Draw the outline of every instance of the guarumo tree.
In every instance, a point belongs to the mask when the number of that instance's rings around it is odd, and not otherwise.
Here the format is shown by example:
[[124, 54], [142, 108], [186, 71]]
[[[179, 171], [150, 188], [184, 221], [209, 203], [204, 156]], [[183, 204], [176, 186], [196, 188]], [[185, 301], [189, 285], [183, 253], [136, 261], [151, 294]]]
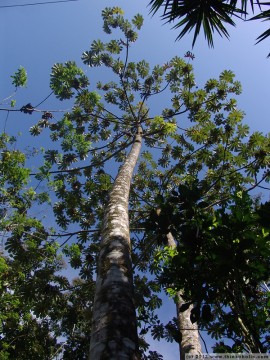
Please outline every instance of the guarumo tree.
[[[235, 163], [241, 156], [248, 164], [248, 157], [244, 158], [243, 147], [237, 150], [237, 144], [246, 136], [247, 128], [241, 124], [243, 113], [237, 109], [232, 94], [240, 94], [240, 86], [231, 71], [223, 71], [218, 80], [210, 79], [201, 90], [196, 86], [191, 64], [177, 57], [162, 65], [151, 66], [145, 60], [130, 62], [130, 53], [138, 36], [136, 32], [141, 28], [144, 19], [138, 14], [130, 22], [124, 18], [122, 10], [116, 7], [105, 9], [102, 13], [104, 32], [110, 35], [114, 30], [118, 37], [110, 40], [106, 43], [99, 40], [92, 42], [90, 50], [83, 53], [82, 59], [85, 64], [93, 68], [102, 67], [102, 72], [112, 79], [104, 83], [98, 81], [94, 90], [90, 88], [89, 80], [73, 61], [54, 65], [51, 76], [51, 88], [60, 100], [74, 99], [74, 107], [59, 120], [50, 111], [44, 112], [41, 120], [31, 128], [32, 135], [39, 135], [45, 127], [50, 130], [50, 138], [56, 145], [45, 152], [45, 162], [38, 175], [39, 181], [48, 178], [58, 199], [53, 206], [58, 225], [65, 230], [72, 226], [66, 249], [71, 258], [71, 265], [80, 271], [80, 277], [90, 279], [96, 272], [96, 287], [94, 303], [89, 302], [89, 306], [93, 311], [93, 319], [90, 352], [90, 359], [140, 358], [139, 351], [134, 296], [132, 256], [140, 272], [144, 267], [140, 253], [148, 251], [147, 247], [143, 249], [144, 240], [139, 236], [131, 249], [129, 223], [136, 223], [136, 212], [143, 210], [142, 205], [158, 195], [159, 180], [168, 187], [171, 182], [181, 183], [184, 171], [187, 178], [191, 172], [202, 168], [205, 162], [216, 164], [224, 150], [230, 146], [236, 150]], [[164, 169], [170, 164], [170, 156], [176, 163], [164, 174]], [[224, 161], [220, 169], [219, 177], [229, 165]], [[236, 133], [229, 143], [228, 139], [235, 127]], [[148, 163], [155, 166], [154, 173]], [[128, 206], [132, 211], [130, 220]], [[213, 179], [213, 171], [208, 176]], [[150, 285], [157, 288], [156, 283]], [[180, 117], [183, 123], [180, 127]], [[150, 214], [147, 208], [145, 214]]]

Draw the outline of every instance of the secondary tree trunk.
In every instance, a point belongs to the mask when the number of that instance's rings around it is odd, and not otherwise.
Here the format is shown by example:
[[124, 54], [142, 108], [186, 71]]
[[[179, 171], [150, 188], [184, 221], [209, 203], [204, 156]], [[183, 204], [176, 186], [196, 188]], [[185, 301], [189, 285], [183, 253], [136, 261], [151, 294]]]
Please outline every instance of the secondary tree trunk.
[[181, 295], [181, 291], [178, 292], [177, 311], [178, 323], [179, 323], [181, 335], [182, 335], [181, 339], [180, 348], [180, 359], [185, 360], [185, 354], [192, 354], [197, 355], [202, 353], [202, 351], [199, 334], [198, 328], [198, 324], [190, 322], [190, 315], [192, 308], [192, 304], [186, 311], [182, 312], [179, 311], [181, 305], [185, 303]]
[[[177, 294], [177, 301], [176, 305], [177, 309], [177, 315], [179, 327], [181, 335], [180, 350], [180, 359], [185, 360], [185, 354], [201, 354], [202, 352], [198, 328], [197, 324], [190, 321], [190, 313], [192, 309], [191, 305], [187, 311], [181, 312], [179, 310], [181, 305], [185, 303], [181, 295], [181, 290]], [[171, 233], [168, 233], [167, 236], [168, 246], [172, 247], [176, 246], [174, 239]]]
[[134, 360], [139, 359], [138, 354], [138, 342], [136, 316], [133, 295], [133, 279], [131, 259], [128, 207], [130, 187], [133, 172], [140, 152], [142, 140], [142, 133], [140, 128], [136, 137], [130, 152], [120, 169], [110, 194], [109, 202], [104, 211], [104, 216], [98, 265], [95, 297], [93, 311], [93, 320], [91, 332], [90, 354], [89, 360], [119, 360], [130, 359]]

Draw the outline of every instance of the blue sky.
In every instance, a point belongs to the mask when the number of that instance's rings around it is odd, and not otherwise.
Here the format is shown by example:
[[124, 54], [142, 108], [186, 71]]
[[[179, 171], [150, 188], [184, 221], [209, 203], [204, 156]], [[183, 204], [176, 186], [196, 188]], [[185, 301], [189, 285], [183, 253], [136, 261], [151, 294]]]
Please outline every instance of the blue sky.
[[[90, 44], [93, 40], [104, 36], [102, 30], [101, 11], [104, 7], [119, 6], [124, 9], [126, 15], [131, 16], [141, 12], [146, 20], [135, 49], [131, 49], [131, 56], [135, 59], [146, 59], [153, 64], [166, 62], [176, 55], [182, 57], [189, 49], [195, 54], [194, 67], [197, 85], [202, 86], [206, 80], [212, 77], [218, 77], [219, 73], [225, 69], [231, 69], [243, 86], [243, 93], [238, 98], [239, 108], [245, 111], [246, 115], [244, 122], [250, 125], [252, 131], [269, 132], [269, 93], [270, 75], [269, 71], [270, 59], [265, 59], [270, 50], [270, 41], [267, 40], [255, 46], [255, 38], [266, 29], [267, 23], [253, 22], [240, 22], [236, 29], [231, 26], [230, 33], [231, 37], [229, 41], [224, 38], [215, 37], [215, 49], [209, 49], [203, 36], [199, 37], [194, 49], [191, 48], [192, 36], [187, 36], [179, 42], [174, 42], [178, 32], [170, 29], [170, 25], [163, 25], [158, 16], [151, 17], [147, 7], [148, 1], [138, 0], [103, 0], [97, 1], [81, 0], [74, 2], [37, 6], [6, 8], [0, 8], [1, 53], [0, 60], [1, 81], [0, 86], [0, 100], [11, 94], [13, 90], [11, 86], [10, 76], [21, 65], [27, 69], [29, 79], [27, 89], [20, 91], [17, 96], [18, 108], [30, 102], [34, 105], [40, 102], [50, 93], [49, 84], [49, 78], [50, 70], [54, 63], [70, 60], [76, 60], [79, 66], [83, 66], [80, 60], [82, 52], [88, 49]], [[40, 138], [34, 139], [27, 135], [29, 127], [36, 122], [37, 118], [23, 116], [19, 113], [12, 113], [6, 122], [6, 113], [0, 111], [0, 126], [2, 131], [6, 123], [6, 131], [10, 133], [22, 132], [21, 144], [41, 145]], [[159, 344], [155, 349], [163, 354], [165, 360], [170, 360], [178, 358], [178, 346], [170, 344]], [[0, 0], [0, 6], [40, 2], [47, 0]], [[50, 98], [43, 107], [51, 108], [65, 108], [66, 104], [60, 104]], [[91, 70], [90, 81], [93, 86], [101, 73], [94, 74]], [[170, 313], [174, 306], [171, 302], [163, 309], [163, 314]]]
[[[147, 1], [106, 0], [98, 1], [81, 0], [76, 2], [36, 6], [8, 8], [0, 8], [1, 43], [2, 47], [0, 61], [1, 77], [0, 94], [2, 98], [9, 94], [10, 84], [9, 76], [21, 65], [27, 69], [29, 77], [28, 91], [24, 93], [24, 98], [29, 92], [32, 103], [38, 102], [48, 94], [49, 73], [52, 65], [56, 62], [61, 62], [72, 59], [76, 59], [79, 65], [81, 53], [88, 48], [92, 40], [102, 36], [100, 12], [106, 6], [120, 6], [125, 10], [126, 14], [131, 16], [139, 12], [145, 16], [145, 25], [142, 31], [140, 39], [136, 46], [136, 56], [145, 58], [157, 63], [165, 62], [175, 55], [183, 56], [187, 50], [191, 50], [191, 36], [187, 36], [179, 42], [175, 42], [177, 32], [170, 30], [170, 25], [162, 25], [158, 16], [152, 17], [148, 15]], [[214, 49], [209, 49], [202, 35], [198, 40], [193, 51], [196, 57], [193, 63], [198, 86], [210, 77], [216, 77], [223, 69], [230, 69], [234, 71], [243, 86], [243, 93], [239, 98], [239, 105], [247, 114], [245, 121], [254, 129], [267, 132], [269, 128], [268, 123], [269, 108], [268, 103], [268, 95], [270, 75], [268, 70], [270, 62], [266, 57], [270, 49], [270, 43], [269, 39], [255, 46], [255, 38], [266, 28], [267, 23], [253, 22], [241, 22], [236, 29], [231, 27], [231, 41], [217, 37]], [[0, 5], [22, 4], [25, 0], [0, 0]], [[42, 2], [35, 0], [30, 0], [26, 3]]]

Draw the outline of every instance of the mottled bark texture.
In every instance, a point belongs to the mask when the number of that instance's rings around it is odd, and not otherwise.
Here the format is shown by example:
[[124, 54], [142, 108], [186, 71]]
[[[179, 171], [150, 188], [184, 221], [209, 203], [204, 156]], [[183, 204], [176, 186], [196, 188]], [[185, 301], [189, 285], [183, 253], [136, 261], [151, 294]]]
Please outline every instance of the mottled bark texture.
[[130, 242], [128, 208], [129, 194], [132, 175], [141, 149], [142, 135], [140, 131], [136, 137], [130, 152], [119, 171], [113, 187], [111, 191], [108, 204], [104, 210], [104, 216], [96, 284], [96, 289], [93, 312], [93, 318], [89, 360], [119, 360], [130, 359], [134, 360], [139, 359], [138, 354], [138, 341], [135, 308], [133, 297], [133, 283]]
[[179, 311], [181, 305], [185, 303], [181, 295], [181, 291], [178, 292], [177, 309], [178, 323], [179, 323], [181, 335], [182, 335], [181, 339], [180, 348], [180, 359], [185, 360], [185, 354], [201, 354], [202, 352], [197, 322], [192, 324], [190, 320], [190, 314], [192, 309], [192, 305], [186, 311], [182, 312]]
[[[187, 311], [181, 312], [179, 310], [181, 305], [185, 303], [181, 295], [181, 291], [179, 291], [177, 295], [177, 304], [176, 302], [178, 323], [181, 335], [180, 350], [180, 360], [185, 360], [185, 354], [201, 354], [202, 352], [198, 328], [198, 326], [195, 322], [193, 325], [190, 319], [190, 314], [192, 309], [191, 305]], [[168, 246], [173, 247], [177, 246], [171, 233], [167, 233], [167, 238]]]

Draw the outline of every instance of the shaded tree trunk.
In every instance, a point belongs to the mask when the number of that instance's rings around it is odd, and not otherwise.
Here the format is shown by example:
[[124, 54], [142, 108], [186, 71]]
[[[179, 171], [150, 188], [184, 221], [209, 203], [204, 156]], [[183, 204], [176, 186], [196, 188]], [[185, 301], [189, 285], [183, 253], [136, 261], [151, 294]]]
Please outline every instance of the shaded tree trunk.
[[252, 320], [247, 318], [246, 315], [251, 311], [244, 303], [244, 297], [240, 289], [235, 288], [235, 289], [232, 293], [232, 289], [228, 289], [228, 290], [232, 296], [232, 300], [229, 303], [236, 320], [239, 325], [239, 329], [244, 341], [243, 342], [246, 347], [252, 353], [263, 353], [265, 350], [263, 345], [260, 340], [260, 336], [257, 332], [255, 326], [253, 326]]
[[[180, 348], [180, 360], [185, 360], [185, 354], [201, 354], [202, 352], [198, 328], [198, 326], [196, 323], [192, 323], [190, 319], [190, 314], [192, 309], [192, 305], [186, 311], [182, 312], [179, 311], [181, 305], [185, 303], [183, 299], [180, 290], [177, 294], [177, 303], [176, 303], [178, 323], [181, 335]], [[171, 233], [167, 233], [167, 238], [168, 246], [173, 247], [177, 246]]]
[[120, 169], [110, 194], [109, 200], [104, 212], [103, 227], [102, 231], [97, 273], [96, 288], [93, 312], [93, 317], [89, 360], [119, 360], [130, 359], [134, 360], [139, 359], [138, 352], [138, 340], [135, 307], [133, 297], [133, 279], [131, 259], [128, 207], [130, 187], [133, 172], [139, 156], [142, 140], [142, 132], [140, 128], [129, 154]]
[[177, 316], [181, 334], [180, 353], [180, 359], [185, 360], [185, 354], [201, 354], [202, 352], [198, 327], [197, 323], [192, 323], [190, 320], [190, 315], [192, 308], [192, 304], [186, 311], [182, 312], [179, 311], [181, 305], [185, 303], [181, 295], [180, 290], [178, 293], [178, 298], [176, 306], [177, 306]]

